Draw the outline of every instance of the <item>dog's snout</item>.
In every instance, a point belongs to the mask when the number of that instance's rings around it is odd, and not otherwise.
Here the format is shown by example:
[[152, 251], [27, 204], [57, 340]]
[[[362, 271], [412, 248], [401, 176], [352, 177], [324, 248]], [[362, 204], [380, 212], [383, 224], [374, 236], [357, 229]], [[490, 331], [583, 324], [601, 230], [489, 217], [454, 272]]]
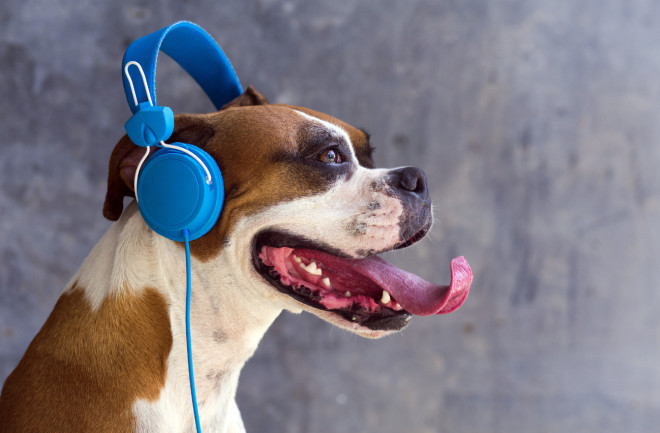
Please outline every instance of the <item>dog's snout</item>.
[[429, 197], [427, 181], [426, 176], [424, 171], [416, 167], [405, 167], [391, 172], [389, 179], [390, 186], [398, 190], [402, 190], [413, 194], [419, 198], [426, 201]]

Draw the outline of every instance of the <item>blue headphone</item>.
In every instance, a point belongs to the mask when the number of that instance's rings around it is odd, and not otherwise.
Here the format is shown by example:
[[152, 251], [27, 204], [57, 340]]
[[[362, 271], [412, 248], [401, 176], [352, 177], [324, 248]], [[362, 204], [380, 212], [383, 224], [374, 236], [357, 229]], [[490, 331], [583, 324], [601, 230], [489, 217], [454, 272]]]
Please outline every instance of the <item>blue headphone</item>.
[[[206, 234], [216, 222], [221, 212], [224, 198], [224, 186], [220, 170], [215, 160], [207, 153], [195, 145], [177, 142], [170, 144], [164, 143], [172, 134], [174, 126], [174, 115], [170, 107], [156, 106], [155, 75], [158, 52], [162, 50], [183, 67], [200, 85], [218, 109], [243, 93], [239, 80], [228, 59], [216, 42], [200, 27], [192, 23], [181, 21], [134, 41], [126, 50], [122, 63], [124, 88], [133, 115], [125, 124], [126, 133], [136, 145], [146, 147], [145, 153], [136, 169], [134, 189], [140, 212], [146, 223], [157, 233], [171, 240], [184, 242], [186, 257], [186, 338], [189, 378], [194, 416], [197, 432], [201, 433], [193, 370], [190, 323], [191, 266], [189, 242]], [[148, 160], [150, 146], [162, 147]], [[135, 72], [140, 76], [143, 86], [134, 86]]]
[[[224, 198], [224, 187], [221, 172], [214, 159], [199, 147], [184, 143], [164, 143], [172, 134], [174, 126], [174, 115], [170, 107], [156, 106], [155, 75], [158, 54], [161, 50], [173, 59], [196, 80], [218, 109], [230, 101], [242, 94], [240, 82], [226, 55], [206, 31], [191, 22], [180, 21], [134, 41], [127, 49], [122, 62], [124, 90], [133, 115], [125, 124], [126, 133], [136, 145], [146, 147], [145, 153], [136, 170], [134, 190], [140, 211], [146, 223], [157, 233], [175, 241], [194, 240], [206, 234], [216, 222], [221, 212]], [[147, 160], [150, 146], [162, 147]], [[139, 79], [143, 85], [134, 86], [134, 78]]]

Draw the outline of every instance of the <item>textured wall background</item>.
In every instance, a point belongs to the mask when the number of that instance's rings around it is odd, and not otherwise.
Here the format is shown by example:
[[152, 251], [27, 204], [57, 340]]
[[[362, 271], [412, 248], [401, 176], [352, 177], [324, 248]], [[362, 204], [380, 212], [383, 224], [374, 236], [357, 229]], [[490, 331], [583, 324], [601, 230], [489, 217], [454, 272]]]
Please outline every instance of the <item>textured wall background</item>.
[[[652, 432], [660, 423], [660, 176], [660, 3], [653, 0], [428, 0], [384, 1], [165, 0], [151, 4], [144, 1], [2, 0], [0, 12], [0, 382], [11, 371], [52, 308], [59, 292], [109, 224], [101, 216], [107, 161], [129, 115], [120, 81], [120, 60], [126, 46], [136, 38], [181, 18], [198, 22], [223, 45], [245, 85], [253, 84], [273, 101], [299, 104], [324, 111], [372, 131], [379, 165], [419, 165], [428, 171], [437, 222], [428, 240], [393, 257], [395, 262], [433, 281], [448, 282], [450, 257], [463, 254], [470, 260], [475, 276], [471, 297], [460, 311], [448, 316], [416, 319], [402, 334], [379, 341], [367, 341], [338, 330], [309, 315], [282, 314], [243, 373], [238, 397], [249, 432], [492, 432]], [[171, 63], [159, 68], [160, 99], [180, 112], [211, 110], [200, 90]]]

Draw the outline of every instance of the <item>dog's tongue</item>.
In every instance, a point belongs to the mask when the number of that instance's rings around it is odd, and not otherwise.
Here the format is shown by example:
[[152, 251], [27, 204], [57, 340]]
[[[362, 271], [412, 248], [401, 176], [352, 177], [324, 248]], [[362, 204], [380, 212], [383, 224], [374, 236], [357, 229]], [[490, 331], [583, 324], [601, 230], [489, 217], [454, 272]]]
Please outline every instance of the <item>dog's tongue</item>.
[[405, 271], [376, 256], [360, 259], [342, 259], [316, 251], [318, 258], [322, 262], [337, 260], [344, 263], [331, 264], [334, 272], [343, 264], [346, 272], [359, 274], [369, 279], [386, 291], [408, 312], [420, 316], [449, 313], [459, 308], [467, 298], [473, 276], [467, 260], [463, 257], [454, 258], [451, 262], [451, 283], [447, 286], [439, 286], [426, 281], [416, 275]]
[[356, 270], [369, 278], [391, 294], [404, 309], [413, 314], [422, 316], [436, 314], [444, 314], [449, 313], [459, 308], [467, 298], [473, 277], [470, 266], [464, 256], [453, 259], [450, 266], [451, 270], [451, 283], [447, 286], [438, 286], [424, 280], [416, 275], [403, 270], [378, 257], [370, 257], [356, 261]]

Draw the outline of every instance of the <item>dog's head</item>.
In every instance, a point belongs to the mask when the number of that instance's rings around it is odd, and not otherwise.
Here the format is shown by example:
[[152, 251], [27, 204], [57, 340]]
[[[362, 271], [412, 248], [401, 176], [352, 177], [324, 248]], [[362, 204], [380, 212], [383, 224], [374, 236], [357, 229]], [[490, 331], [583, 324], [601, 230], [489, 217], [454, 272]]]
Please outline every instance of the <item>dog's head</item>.
[[[367, 133], [330, 116], [300, 107], [269, 104], [255, 89], [249, 88], [244, 94], [221, 110], [210, 114], [177, 116], [172, 141], [191, 143], [204, 149], [217, 161], [225, 182], [225, 200], [222, 213], [213, 230], [191, 243], [191, 252], [202, 262], [222, 260], [224, 266], [231, 266], [244, 282], [245, 289], [293, 311], [304, 309], [336, 325], [365, 336], [376, 337], [404, 328], [413, 314], [424, 315], [449, 312], [459, 307], [467, 296], [472, 276], [466, 261], [460, 257], [451, 262], [452, 280], [450, 286], [435, 286], [380, 259], [376, 254], [411, 245], [425, 236], [432, 224], [431, 204], [425, 173], [417, 168], [375, 169], [372, 158], [372, 148]], [[136, 166], [143, 152], [124, 137], [116, 147], [111, 158], [104, 215], [114, 221], [121, 215], [123, 196], [133, 196], [132, 186]]]

